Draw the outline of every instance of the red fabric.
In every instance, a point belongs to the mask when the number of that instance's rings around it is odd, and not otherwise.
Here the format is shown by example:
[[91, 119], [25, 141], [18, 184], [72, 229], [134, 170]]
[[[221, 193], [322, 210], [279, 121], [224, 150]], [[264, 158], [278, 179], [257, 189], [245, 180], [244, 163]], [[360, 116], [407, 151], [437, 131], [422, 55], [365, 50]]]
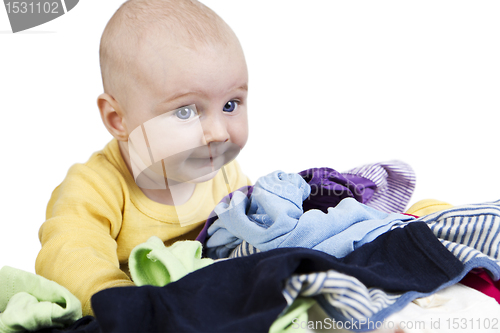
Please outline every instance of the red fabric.
[[493, 298], [500, 304], [500, 281], [493, 281], [491, 277], [483, 270], [472, 270], [459, 282], [467, 286], [477, 290]]

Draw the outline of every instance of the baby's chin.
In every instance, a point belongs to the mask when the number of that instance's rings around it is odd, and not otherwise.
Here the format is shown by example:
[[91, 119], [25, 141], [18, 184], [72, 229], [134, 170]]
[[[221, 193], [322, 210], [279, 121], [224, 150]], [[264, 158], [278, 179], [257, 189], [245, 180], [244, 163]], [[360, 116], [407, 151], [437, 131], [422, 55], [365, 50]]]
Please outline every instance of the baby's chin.
[[191, 183], [202, 183], [211, 180], [216, 176], [220, 169], [218, 169], [211, 172], [197, 178], [192, 179], [187, 182]]

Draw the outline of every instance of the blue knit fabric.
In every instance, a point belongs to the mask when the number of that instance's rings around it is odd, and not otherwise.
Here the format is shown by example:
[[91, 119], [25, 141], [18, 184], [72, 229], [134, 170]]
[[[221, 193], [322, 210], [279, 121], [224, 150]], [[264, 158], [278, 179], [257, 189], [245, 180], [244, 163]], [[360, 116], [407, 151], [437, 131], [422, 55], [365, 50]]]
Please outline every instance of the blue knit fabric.
[[337, 257], [343, 257], [362, 245], [372, 241], [378, 236], [388, 231], [392, 226], [404, 223], [413, 219], [406, 215], [382, 212], [358, 202], [352, 198], [346, 198], [333, 208], [328, 208], [327, 215], [316, 208], [303, 213], [302, 202], [310, 195], [310, 187], [300, 175], [292, 173], [288, 174], [281, 171], [276, 171], [258, 180], [249, 199], [245, 193], [234, 192], [229, 203], [223, 201], [216, 206], [215, 211], [218, 218], [208, 229], [208, 239], [206, 243], [206, 254], [213, 259], [228, 257], [231, 251], [244, 240], [262, 251], [278, 248], [291, 247], [301, 247], [319, 250]]

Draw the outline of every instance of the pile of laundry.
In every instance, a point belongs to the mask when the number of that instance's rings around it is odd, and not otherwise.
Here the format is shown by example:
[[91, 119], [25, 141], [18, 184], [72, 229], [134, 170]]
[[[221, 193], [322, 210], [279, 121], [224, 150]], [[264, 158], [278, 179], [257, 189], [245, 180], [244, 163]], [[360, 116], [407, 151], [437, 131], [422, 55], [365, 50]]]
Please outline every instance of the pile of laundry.
[[[331, 323], [342, 323], [342, 328], [360, 332], [377, 330], [385, 322], [413, 306], [429, 307], [430, 302], [437, 306], [461, 301], [445, 293], [452, 287], [461, 286], [455, 294], [461, 294], [463, 288], [483, 297], [476, 304], [483, 304], [485, 314], [500, 311], [500, 201], [447, 208], [421, 217], [403, 213], [415, 187], [415, 176], [410, 167], [402, 162], [392, 161], [364, 166], [343, 173], [327, 168], [316, 168], [297, 173], [274, 172], [257, 180], [254, 186], [242, 188], [226, 196], [215, 208], [196, 241], [180, 241], [167, 248], [157, 236], [134, 248], [129, 259], [129, 269], [136, 287], [120, 287], [100, 291], [91, 298], [95, 317], [82, 317], [79, 301], [62, 287], [39, 276], [6, 267], [0, 270], [0, 332], [17, 332], [25, 330], [44, 332], [297, 332], [315, 331], [308, 326], [308, 310], [318, 305]], [[500, 323], [491, 322], [487, 332], [500, 332]]]

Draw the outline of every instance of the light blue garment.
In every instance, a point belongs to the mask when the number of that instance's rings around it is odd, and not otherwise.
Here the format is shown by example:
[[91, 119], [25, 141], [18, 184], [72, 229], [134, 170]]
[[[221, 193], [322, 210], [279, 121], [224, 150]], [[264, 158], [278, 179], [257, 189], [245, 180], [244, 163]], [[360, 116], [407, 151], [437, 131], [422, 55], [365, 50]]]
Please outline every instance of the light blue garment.
[[381, 234], [389, 230], [392, 226], [401, 224], [414, 219], [405, 215], [392, 213], [388, 214], [369, 207], [351, 198], [344, 199], [334, 208], [328, 208], [328, 214], [314, 209], [303, 213], [302, 202], [310, 195], [310, 187], [300, 175], [292, 173], [288, 174], [281, 171], [276, 171], [266, 176], [259, 178], [255, 185], [250, 199], [243, 193], [235, 192], [229, 204], [224, 202], [219, 203], [215, 209], [218, 219], [208, 228], [207, 255], [212, 258], [224, 258], [229, 256], [230, 252], [244, 240], [261, 251], [285, 247], [302, 247], [319, 250], [340, 258], [345, 256], [358, 247], [373, 240]]

